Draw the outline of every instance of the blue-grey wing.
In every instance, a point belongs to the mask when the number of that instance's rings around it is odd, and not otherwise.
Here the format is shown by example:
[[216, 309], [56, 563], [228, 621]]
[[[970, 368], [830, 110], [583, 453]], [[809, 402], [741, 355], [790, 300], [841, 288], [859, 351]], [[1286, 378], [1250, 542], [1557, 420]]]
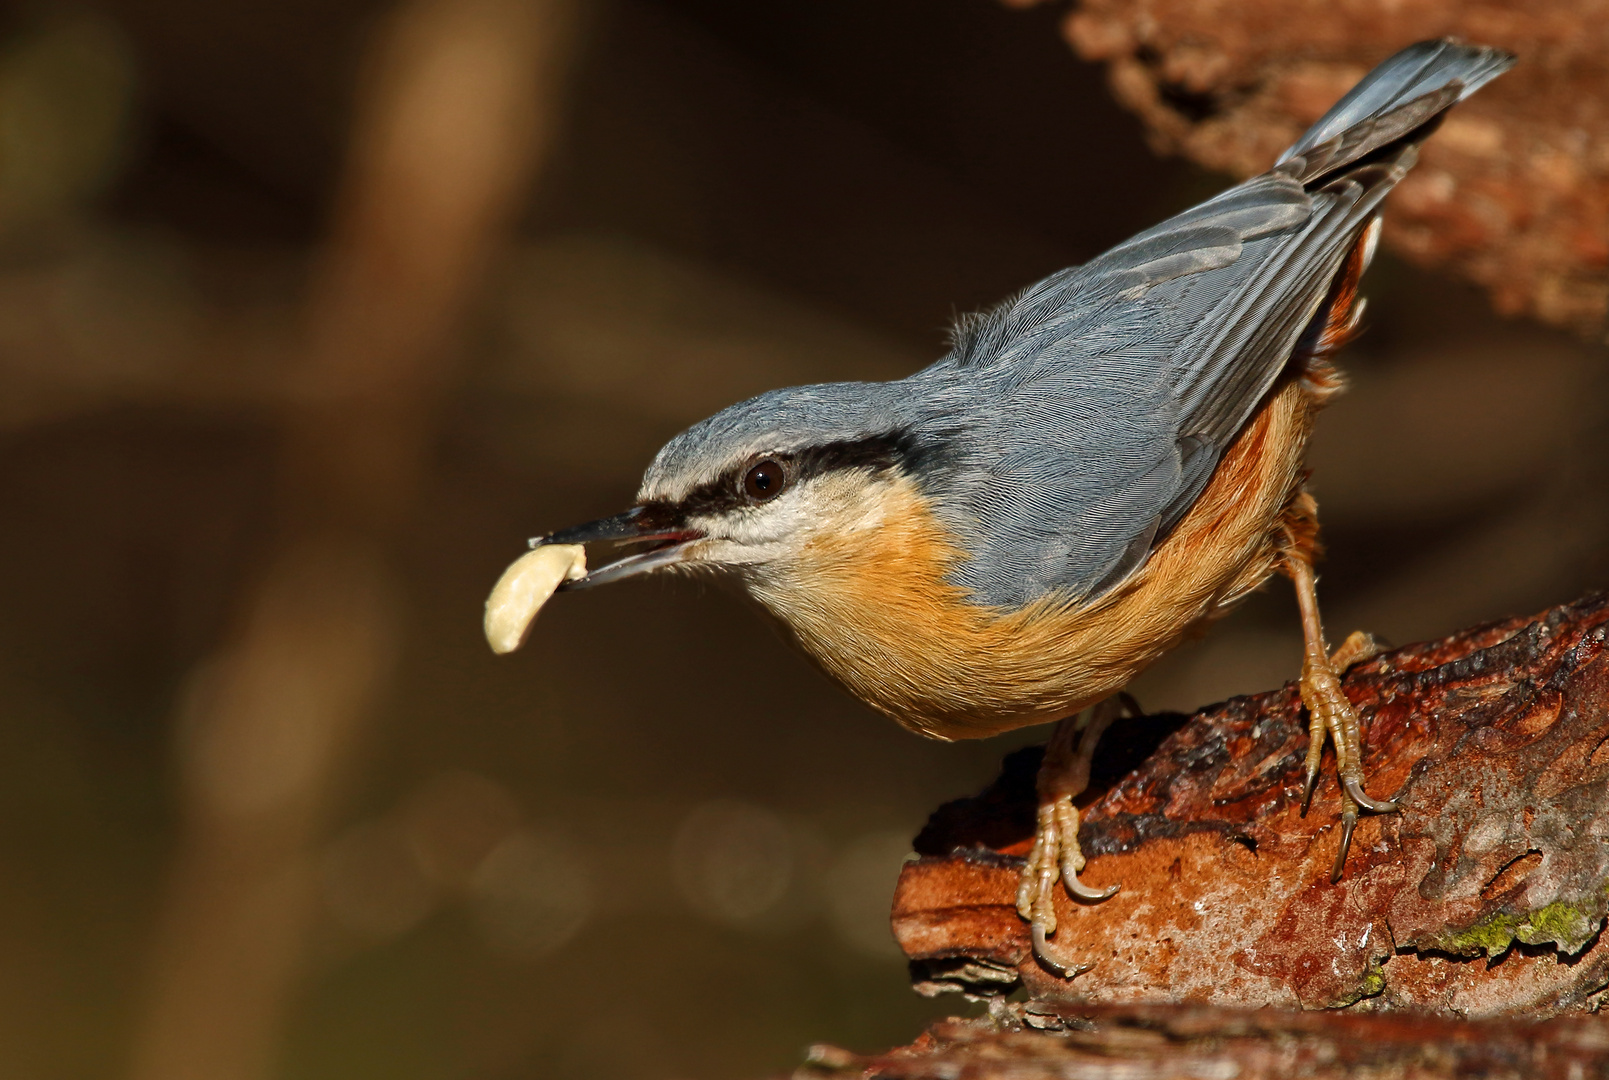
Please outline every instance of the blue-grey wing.
[[1138, 235], [1081, 267], [1054, 274], [992, 312], [962, 324], [952, 354], [919, 377], [954, 384], [953, 392], [930, 395], [931, 407], [966, 424], [969, 460], [957, 463], [957, 484], [943, 509], [967, 536], [975, 557], [957, 576], [985, 602], [1014, 607], [1054, 589], [1078, 598], [1097, 595], [1131, 573], [1200, 496], [1221, 454], [1275, 383], [1381, 200], [1412, 166], [1436, 116], [1513, 63], [1506, 53], [1431, 41], [1404, 50], [1375, 69], [1290, 150], [1275, 168]]

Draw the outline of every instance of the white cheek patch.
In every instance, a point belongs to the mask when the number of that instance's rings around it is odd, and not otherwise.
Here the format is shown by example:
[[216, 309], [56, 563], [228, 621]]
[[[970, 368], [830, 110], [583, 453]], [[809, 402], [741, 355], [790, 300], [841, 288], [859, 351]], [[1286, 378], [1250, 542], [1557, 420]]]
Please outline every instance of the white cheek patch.
[[783, 493], [775, 500], [726, 515], [700, 517], [688, 523], [710, 537], [699, 546], [698, 560], [714, 565], [751, 566], [793, 559], [824, 535], [841, 538], [849, 534], [876, 529], [884, 525], [895, 508], [905, 503], [907, 486], [854, 470], [810, 480]]
[[507, 654], [519, 648], [540, 609], [563, 582], [582, 579], [586, 574], [586, 555], [582, 545], [545, 545], [536, 548], [510, 565], [494, 587], [485, 605], [484, 632], [494, 653]]

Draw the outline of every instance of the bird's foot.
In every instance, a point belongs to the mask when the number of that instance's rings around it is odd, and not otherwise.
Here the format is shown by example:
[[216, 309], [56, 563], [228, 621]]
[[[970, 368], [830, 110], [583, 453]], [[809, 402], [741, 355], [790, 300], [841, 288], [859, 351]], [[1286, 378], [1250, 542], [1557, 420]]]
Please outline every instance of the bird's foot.
[[1343, 675], [1354, 666], [1367, 662], [1390, 648], [1389, 644], [1369, 632], [1358, 630], [1352, 632], [1330, 656], [1330, 665], [1338, 677]]
[[1086, 864], [1078, 840], [1079, 813], [1073, 799], [1087, 788], [1092, 751], [1106, 727], [1133, 701], [1125, 696], [1109, 700], [1080, 715], [1060, 721], [1047, 746], [1038, 781], [1039, 803], [1035, 839], [1020, 877], [1017, 899], [1018, 914], [1030, 924], [1035, 956], [1046, 968], [1067, 979], [1088, 970], [1089, 965], [1068, 966], [1049, 954], [1048, 938], [1057, 931], [1057, 919], [1054, 904], [1058, 884], [1079, 901], [1095, 902], [1107, 899], [1118, 891], [1116, 884], [1103, 890], [1084, 885], [1079, 876]]
[[1077, 835], [1079, 816], [1070, 796], [1061, 796], [1039, 807], [1036, 837], [1020, 877], [1017, 899], [1018, 913], [1030, 924], [1035, 957], [1050, 970], [1065, 978], [1071, 978], [1089, 969], [1089, 964], [1069, 966], [1049, 954], [1047, 939], [1056, 932], [1058, 922], [1053, 902], [1059, 885], [1076, 898], [1089, 902], [1105, 900], [1119, 891], [1117, 885], [1098, 890], [1082, 882], [1078, 873], [1086, 866]]
[[1361, 807], [1378, 814], [1398, 811], [1397, 802], [1373, 799], [1364, 789], [1360, 722], [1355, 710], [1341, 689], [1339, 676], [1348, 668], [1379, 654], [1385, 647], [1369, 634], [1355, 631], [1331, 656], [1310, 652], [1300, 683], [1301, 696], [1310, 713], [1310, 741], [1305, 768], [1306, 773], [1301, 812], [1305, 816], [1317, 783], [1326, 733], [1335, 747], [1342, 806], [1342, 834], [1331, 876], [1332, 883], [1341, 878]]

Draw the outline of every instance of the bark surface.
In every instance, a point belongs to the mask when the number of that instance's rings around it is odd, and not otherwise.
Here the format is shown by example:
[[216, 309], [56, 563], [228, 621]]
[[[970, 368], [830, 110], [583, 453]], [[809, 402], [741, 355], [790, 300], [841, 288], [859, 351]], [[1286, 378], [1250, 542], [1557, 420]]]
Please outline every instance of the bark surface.
[[1069, 965], [1094, 965], [1076, 980], [1061, 979], [1036, 962], [1014, 904], [1017, 876], [1034, 825], [1036, 748], [1013, 753], [988, 791], [940, 807], [915, 842], [920, 859], [906, 865], [894, 900], [893, 926], [920, 990], [1002, 995], [1022, 986], [1031, 1000], [1053, 1009], [1164, 1003], [1374, 1012], [1409, 1010], [1452, 1017], [1551, 1016], [1594, 1009], [1609, 980], [1609, 947], [1600, 938], [1609, 903], [1609, 596], [1600, 596], [1387, 653], [1348, 672], [1343, 688], [1363, 719], [1370, 793], [1401, 800], [1402, 812], [1362, 819], [1341, 881], [1329, 880], [1338, 838], [1339, 795], [1330, 751], [1310, 813], [1299, 812], [1308, 724], [1294, 685], [1210, 707], [1191, 717], [1159, 716], [1116, 724], [1102, 744], [1080, 834], [1091, 886], [1123, 885], [1108, 902], [1082, 905], [1061, 894], [1053, 953]]
[[859, 1077], [869, 1080], [1226, 1080], [1341, 1080], [1528, 1078], [1535, 1080], [1576, 1080], [1609, 1072], [1609, 1027], [1596, 1018], [1563, 1018], [1539, 1023], [1450, 1021], [1438, 1018], [1334, 1013], [1246, 1012], [1195, 1007], [1098, 1009], [1086, 1016], [1042, 1005], [998, 1011], [992, 1020], [940, 1022], [913, 1045], [880, 1055], [859, 1056], [829, 1047], [814, 1048], [808, 1064], [795, 1072], [795, 1080]]

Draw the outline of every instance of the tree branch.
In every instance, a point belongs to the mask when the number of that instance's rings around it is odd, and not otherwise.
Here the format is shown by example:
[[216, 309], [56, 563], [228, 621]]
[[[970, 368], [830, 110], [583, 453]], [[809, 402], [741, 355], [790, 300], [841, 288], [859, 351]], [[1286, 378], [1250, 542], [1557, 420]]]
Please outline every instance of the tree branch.
[[1307, 722], [1294, 686], [1213, 706], [1191, 717], [1150, 717], [1114, 727], [1097, 756], [1097, 775], [1080, 833], [1090, 885], [1123, 884], [1116, 898], [1091, 906], [1060, 897], [1055, 956], [1094, 968], [1069, 982], [1036, 963], [1014, 904], [1017, 870], [1033, 829], [1036, 749], [1015, 752], [987, 792], [940, 807], [916, 841], [921, 860], [906, 865], [894, 901], [893, 926], [920, 990], [998, 995], [1021, 984], [1033, 1000], [1056, 1005], [1188, 1002], [1224, 1006], [1427, 1010], [1451, 1016], [1549, 1016], [1593, 1008], [1609, 979], [1609, 947], [1600, 938], [1609, 900], [1609, 596], [1592, 596], [1533, 617], [1509, 620], [1385, 654], [1351, 671], [1343, 686], [1363, 718], [1371, 793], [1403, 802], [1399, 814], [1363, 817], [1341, 882], [1329, 881], [1338, 838], [1339, 795], [1330, 755], [1309, 815], [1299, 813]]

